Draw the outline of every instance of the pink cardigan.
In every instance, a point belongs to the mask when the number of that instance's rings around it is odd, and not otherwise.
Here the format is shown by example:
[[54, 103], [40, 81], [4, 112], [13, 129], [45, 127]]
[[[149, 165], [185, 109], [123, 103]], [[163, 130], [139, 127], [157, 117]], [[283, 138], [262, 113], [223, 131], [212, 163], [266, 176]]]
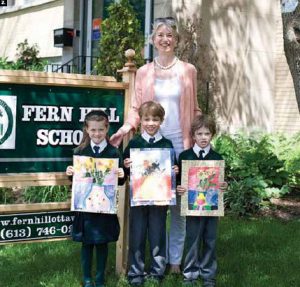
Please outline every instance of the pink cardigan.
[[[197, 71], [193, 65], [182, 61], [180, 61], [176, 64], [179, 65], [179, 76], [182, 87], [181, 88], [182, 93], [180, 99], [180, 120], [183, 137], [183, 145], [185, 150], [192, 146], [192, 140], [190, 136], [190, 131], [192, 120], [196, 114], [201, 114], [201, 111], [198, 105], [196, 85], [197, 79]], [[140, 121], [138, 110], [141, 104], [154, 99], [154, 63], [152, 62], [140, 67], [136, 73], [135, 92], [135, 96], [131, 100], [131, 105], [126, 122], [136, 129]]]

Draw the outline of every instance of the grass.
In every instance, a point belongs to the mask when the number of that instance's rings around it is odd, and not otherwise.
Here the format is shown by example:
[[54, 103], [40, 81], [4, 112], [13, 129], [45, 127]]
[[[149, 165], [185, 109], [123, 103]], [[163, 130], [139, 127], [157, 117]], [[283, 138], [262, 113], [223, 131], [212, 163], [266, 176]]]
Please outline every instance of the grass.
[[[300, 249], [299, 245], [300, 231], [300, 220], [285, 222], [273, 219], [264, 218], [252, 219], [239, 219], [227, 217], [220, 220], [217, 255], [218, 261], [218, 287], [294, 287], [299, 286], [300, 278], [299, 268], [300, 264]], [[80, 258], [80, 244], [70, 241], [62, 241], [58, 242], [21, 244], [10, 244], [0, 247], [0, 287], [75, 287], [80, 286], [81, 279]], [[106, 273], [107, 287], [124, 287], [129, 285], [124, 277], [118, 278], [115, 274], [115, 245], [111, 244]], [[160, 287], [181, 287], [182, 277], [167, 275]], [[143, 286], [148, 287], [156, 286], [154, 282], [148, 282]]]

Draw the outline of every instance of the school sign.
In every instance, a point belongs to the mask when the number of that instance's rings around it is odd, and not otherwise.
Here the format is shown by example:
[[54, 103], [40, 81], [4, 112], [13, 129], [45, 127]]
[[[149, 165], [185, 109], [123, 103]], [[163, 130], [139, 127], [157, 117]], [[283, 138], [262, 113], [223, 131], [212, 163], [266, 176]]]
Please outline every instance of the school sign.
[[[122, 124], [124, 120], [124, 112], [125, 94], [124, 89], [119, 88], [117, 89], [93, 86], [89, 86], [86, 82], [86, 86], [48, 85], [9, 83], [0, 83], [0, 173], [37, 172], [55, 172], [64, 171], [67, 165], [71, 163], [73, 150], [80, 142], [82, 137], [82, 127], [85, 115], [90, 111], [94, 109], [100, 109], [104, 111], [109, 115], [110, 127], [110, 134], [114, 133]], [[124, 84], [115, 82], [114, 85]]]
[[72, 212], [62, 211], [56, 212], [29, 213], [19, 214], [13, 214], [0, 216], [0, 245], [4, 243], [19, 242], [36, 240], [55, 239], [64, 238], [69, 237], [71, 233], [72, 225], [74, 219], [74, 215]]
[[[0, 70], [0, 187], [11, 187], [67, 185], [71, 183], [65, 172], [66, 166], [72, 163], [73, 149], [80, 143], [82, 136], [82, 127], [85, 116], [90, 110], [99, 109], [104, 111], [108, 114], [110, 123], [110, 134], [114, 133], [123, 123], [129, 108], [130, 97], [134, 92], [134, 82], [135, 68], [129, 54], [128, 61], [120, 72], [123, 74], [123, 82], [117, 82], [114, 77], [104, 76], [92, 76], [72, 74], [19, 71]], [[7, 204], [0, 204], [0, 245], [10, 242], [61, 240], [70, 236], [73, 214], [70, 210], [70, 201], [64, 202]], [[116, 246], [116, 269], [118, 273], [124, 273], [126, 269], [127, 255], [127, 240], [128, 196], [124, 185], [118, 187], [119, 193], [118, 215], [121, 228], [119, 240]], [[127, 143], [130, 136], [125, 136], [123, 144]]]

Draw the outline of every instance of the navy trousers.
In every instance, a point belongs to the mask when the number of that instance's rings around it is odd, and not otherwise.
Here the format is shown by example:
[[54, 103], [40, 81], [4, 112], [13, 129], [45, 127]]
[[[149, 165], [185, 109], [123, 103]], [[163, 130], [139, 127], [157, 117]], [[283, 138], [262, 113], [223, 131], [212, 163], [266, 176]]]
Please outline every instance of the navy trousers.
[[150, 249], [150, 270], [149, 275], [155, 279], [162, 280], [166, 266], [166, 226], [167, 206], [137, 206], [130, 208], [129, 247], [129, 264], [128, 279], [130, 283], [143, 283], [146, 273], [144, 272], [145, 264], [145, 251], [147, 234], [148, 232], [148, 237]]
[[183, 273], [185, 281], [191, 281], [195, 280], [199, 277], [203, 278], [204, 282], [211, 283], [215, 282], [217, 268], [216, 253], [216, 241], [217, 231], [218, 217], [210, 217], [186, 216], [186, 256], [184, 262], [184, 266]]

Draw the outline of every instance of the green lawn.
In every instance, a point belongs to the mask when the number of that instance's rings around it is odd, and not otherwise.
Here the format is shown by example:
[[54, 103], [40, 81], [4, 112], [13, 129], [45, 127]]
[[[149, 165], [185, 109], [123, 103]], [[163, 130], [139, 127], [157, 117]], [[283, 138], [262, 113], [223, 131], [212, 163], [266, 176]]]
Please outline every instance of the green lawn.
[[[219, 264], [218, 287], [295, 287], [300, 286], [300, 220], [286, 222], [264, 218], [248, 220], [227, 217], [220, 220], [217, 255]], [[69, 241], [62, 241], [49, 243], [11, 244], [0, 247], [0, 287], [71, 287], [80, 286], [81, 278], [81, 272], [79, 263], [80, 255], [80, 244]], [[113, 243], [110, 249], [110, 253], [106, 276], [108, 287], [127, 286], [126, 280], [117, 278], [114, 274], [115, 252]], [[182, 277], [167, 276], [161, 286], [169, 287], [173, 286], [181, 287]], [[152, 282], [146, 282], [145, 287], [155, 286]]]

